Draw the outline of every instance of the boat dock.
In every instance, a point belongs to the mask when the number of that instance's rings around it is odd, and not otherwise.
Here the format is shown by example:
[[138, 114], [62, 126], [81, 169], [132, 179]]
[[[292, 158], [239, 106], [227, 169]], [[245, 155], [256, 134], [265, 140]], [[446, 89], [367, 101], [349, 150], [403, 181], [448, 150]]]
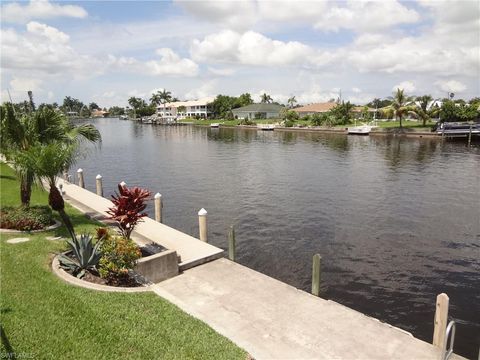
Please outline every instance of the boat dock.
[[[179, 256], [180, 275], [150, 286], [155, 293], [173, 303], [183, 310], [206, 323], [218, 332], [230, 339], [258, 359], [445, 359], [445, 350], [414, 337], [410, 333], [392, 326], [335, 302], [317, 297], [234, 262], [223, 258], [223, 250], [151, 219], [146, 218], [138, 226], [135, 233], [170, 250], [175, 250]], [[113, 205], [109, 200], [72, 183], [59, 179], [58, 183], [64, 193], [66, 201], [90, 216], [105, 221], [106, 210]], [[450, 360], [465, 359], [453, 353]], [[434, 298], [431, 306], [435, 306]]]

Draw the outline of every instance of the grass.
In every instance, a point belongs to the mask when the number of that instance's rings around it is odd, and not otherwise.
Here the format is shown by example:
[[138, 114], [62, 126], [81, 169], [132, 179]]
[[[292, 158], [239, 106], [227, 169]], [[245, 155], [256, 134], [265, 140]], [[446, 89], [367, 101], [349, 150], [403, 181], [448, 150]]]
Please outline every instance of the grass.
[[[32, 235], [21, 234], [30, 238], [29, 242], [9, 245], [6, 240], [19, 235], [0, 235], [0, 273], [1, 297], [0, 301], [1, 337], [0, 358], [13, 358], [12, 353], [18, 358], [53, 359], [223, 359], [245, 359], [247, 353], [200, 321], [188, 315], [172, 304], [152, 293], [140, 293], [136, 294], [99, 292], [72, 286], [57, 278], [49, 269], [52, 255], [66, 248], [62, 241], [47, 241], [45, 236], [66, 235], [66, 231], [60, 230]], [[19, 184], [10, 168], [1, 162], [0, 167], [0, 184], [2, 205], [19, 205]], [[70, 207], [66, 210], [71, 216], [78, 232], [93, 231], [97, 224]], [[47, 204], [47, 193], [35, 188], [32, 198], [32, 204]]]

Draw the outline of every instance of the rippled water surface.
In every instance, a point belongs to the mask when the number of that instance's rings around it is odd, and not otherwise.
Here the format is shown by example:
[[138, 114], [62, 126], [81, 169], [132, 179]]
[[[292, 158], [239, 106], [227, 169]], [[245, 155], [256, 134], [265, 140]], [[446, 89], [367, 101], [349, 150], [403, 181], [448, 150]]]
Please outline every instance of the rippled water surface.
[[444, 291], [450, 298], [450, 314], [457, 322], [455, 351], [471, 358], [477, 357], [480, 340], [480, 147], [467, 148], [464, 143], [443, 143], [436, 139], [406, 139], [375, 137], [358, 137], [312, 133], [262, 132], [254, 130], [214, 129], [188, 126], [170, 127], [146, 125], [114, 119], [102, 119], [95, 122], [102, 134], [103, 142], [100, 148], [91, 148], [87, 156], [77, 164], [84, 169], [88, 188], [94, 190], [94, 176], [102, 173], [106, 194], [111, 194], [119, 181], [141, 186], [162, 194], [164, 205], [164, 223], [198, 237], [197, 211], [204, 206], [209, 214], [209, 242], [225, 249], [227, 228], [232, 224], [236, 225], [238, 262], [306, 291], [310, 290], [312, 256], [316, 253], [322, 254], [322, 296], [333, 300], [411, 332], [417, 337], [431, 343], [436, 295]]

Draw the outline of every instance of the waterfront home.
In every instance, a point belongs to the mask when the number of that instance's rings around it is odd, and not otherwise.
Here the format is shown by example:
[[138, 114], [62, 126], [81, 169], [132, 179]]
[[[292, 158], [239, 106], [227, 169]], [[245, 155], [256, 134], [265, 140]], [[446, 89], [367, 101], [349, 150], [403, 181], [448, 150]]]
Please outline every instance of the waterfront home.
[[319, 103], [315, 103], [300, 107], [292, 110], [298, 113], [300, 117], [305, 117], [303, 116], [311, 115], [317, 113], [325, 113], [329, 111], [334, 108], [337, 104], [337, 102], [333, 102]]
[[162, 104], [157, 107], [157, 111], [156, 116], [166, 120], [181, 120], [190, 117], [194, 118], [198, 117], [203, 118], [209, 118], [212, 114], [212, 112], [208, 105], [214, 101], [214, 97], [207, 97], [202, 99], [187, 101], [179, 101]]
[[104, 111], [100, 109], [96, 109], [92, 111], [91, 116], [95, 118], [106, 117], [110, 114], [109, 113], [108, 111]]
[[232, 110], [234, 117], [240, 119], [261, 119], [278, 118], [280, 117], [280, 113], [285, 107], [281, 105], [275, 104], [261, 103], [256, 104], [251, 104], [243, 107], [237, 108]]

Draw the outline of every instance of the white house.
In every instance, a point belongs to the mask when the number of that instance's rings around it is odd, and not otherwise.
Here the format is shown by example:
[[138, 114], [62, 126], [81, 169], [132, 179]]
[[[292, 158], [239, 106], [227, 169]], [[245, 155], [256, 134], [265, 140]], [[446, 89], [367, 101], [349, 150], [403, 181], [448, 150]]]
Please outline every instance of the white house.
[[[208, 108], [208, 104], [212, 103], [215, 99], [212, 97], [202, 98], [202, 99], [187, 101], [181, 101], [173, 102], [162, 104], [157, 107], [157, 116], [169, 120], [177, 119], [179, 120], [184, 119], [188, 117], [196, 117], [207, 118], [212, 115], [212, 111]], [[181, 111], [179, 111], [179, 107]]]

